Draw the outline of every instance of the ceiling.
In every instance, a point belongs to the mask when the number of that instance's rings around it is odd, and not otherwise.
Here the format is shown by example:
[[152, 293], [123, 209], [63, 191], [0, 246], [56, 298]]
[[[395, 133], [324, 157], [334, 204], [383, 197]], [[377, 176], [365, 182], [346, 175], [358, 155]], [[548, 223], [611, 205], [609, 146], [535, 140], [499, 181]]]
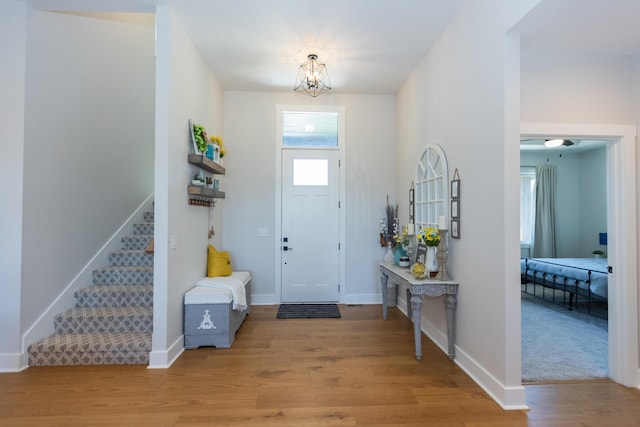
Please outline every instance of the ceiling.
[[[326, 63], [334, 93], [394, 94], [423, 58], [438, 36], [464, 4], [465, 0], [235, 0], [231, 1], [213, 0], [29, 0], [34, 7], [45, 10], [128, 12], [153, 11], [155, 4], [168, 4], [173, 8], [208, 65], [225, 90], [278, 91], [292, 91], [298, 67], [311, 52], [317, 54], [320, 61]], [[640, 0], [542, 0], [512, 31], [520, 34], [523, 50], [628, 55], [640, 53]]]
[[288, 91], [293, 89], [298, 67], [312, 53], [317, 54], [319, 61], [326, 63], [331, 83], [336, 92], [394, 94], [425, 55], [438, 36], [462, 5], [463, 0], [421, 0], [417, 1], [365, 0], [269, 0], [244, 0], [226, 1], [180, 0], [177, 12], [205, 60], [223, 87], [228, 90], [259, 90]]

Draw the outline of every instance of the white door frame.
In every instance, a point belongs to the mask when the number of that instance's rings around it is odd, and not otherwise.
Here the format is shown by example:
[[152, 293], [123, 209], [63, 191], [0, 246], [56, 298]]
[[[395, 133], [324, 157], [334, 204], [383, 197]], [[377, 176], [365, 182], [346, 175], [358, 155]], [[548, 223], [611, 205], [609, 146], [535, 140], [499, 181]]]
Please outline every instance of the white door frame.
[[636, 126], [614, 125], [564, 124], [542, 123], [522, 123], [520, 132], [522, 137], [550, 136], [592, 139], [602, 139], [607, 141], [606, 151], [607, 229], [609, 236], [608, 253], [614, 261], [614, 286], [609, 286], [609, 372], [612, 380], [629, 387], [639, 387], [638, 314], [637, 249], [636, 202], [636, 151], [635, 144]]
[[339, 298], [339, 303], [344, 303], [346, 292], [345, 280], [346, 276], [345, 265], [346, 244], [345, 240], [346, 210], [345, 196], [346, 192], [345, 157], [346, 134], [345, 129], [345, 107], [339, 106], [293, 105], [275, 105], [276, 116], [275, 161], [276, 166], [275, 173], [276, 180], [275, 203], [275, 260], [275, 302], [278, 304], [282, 302], [282, 276], [281, 272], [282, 264], [282, 256], [281, 243], [282, 227], [281, 222], [282, 210], [282, 112], [286, 111], [309, 112], [331, 112], [338, 113], [338, 146], [340, 167], [339, 172], [340, 210], [339, 215], [339, 240], [340, 244], [339, 263], [339, 279], [340, 283]]

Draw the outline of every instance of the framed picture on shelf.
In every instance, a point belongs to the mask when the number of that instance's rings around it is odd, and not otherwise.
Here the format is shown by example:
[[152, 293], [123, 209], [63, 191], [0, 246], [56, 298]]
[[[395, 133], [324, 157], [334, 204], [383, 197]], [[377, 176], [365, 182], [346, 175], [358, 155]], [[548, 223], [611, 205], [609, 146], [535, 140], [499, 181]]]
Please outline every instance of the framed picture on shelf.
[[[206, 144], [207, 146], [206, 140], [207, 136], [203, 126], [196, 124], [190, 119], [188, 121], [190, 134], [193, 147], [194, 151], [194, 154], [201, 155], [206, 155]], [[198, 139], [203, 139], [204, 143], [205, 151], [198, 150]]]
[[460, 229], [459, 220], [455, 219], [451, 219], [451, 227], [450, 234], [452, 238], [460, 239]]

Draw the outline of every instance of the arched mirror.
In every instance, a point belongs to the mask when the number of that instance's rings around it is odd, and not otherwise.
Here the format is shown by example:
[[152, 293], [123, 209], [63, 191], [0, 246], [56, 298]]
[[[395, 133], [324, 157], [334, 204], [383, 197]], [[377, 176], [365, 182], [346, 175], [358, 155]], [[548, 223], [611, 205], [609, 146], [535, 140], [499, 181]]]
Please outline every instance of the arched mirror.
[[415, 180], [415, 222], [417, 227], [421, 226], [426, 227], [437, 227], [439, 216], [449, 217], [448, 206], [448, 170], [446, 158], [444, 152], [440, 146], [436, 145], [429, 145], [422, 153], [417, 164]]

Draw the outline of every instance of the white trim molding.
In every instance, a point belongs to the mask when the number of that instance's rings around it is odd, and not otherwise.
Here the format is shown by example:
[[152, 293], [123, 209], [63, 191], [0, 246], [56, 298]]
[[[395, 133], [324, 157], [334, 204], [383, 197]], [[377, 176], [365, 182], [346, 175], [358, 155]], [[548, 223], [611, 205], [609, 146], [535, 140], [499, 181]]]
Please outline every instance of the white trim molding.
[[612, 380], [628, 387], [640, 387], [640, 377], [638, 327], [637, 250], [636, 201], [636, 125], [565, 124], [559, 123], [522, 123], [521, 128], [521, 137], [552, 137], [597, 138], [607, 141], [606, 155], [607, 169], [607, 231], [611, 237], [608, 246], [609, 265], [614, 269], [609, 278], [609, 372]]

